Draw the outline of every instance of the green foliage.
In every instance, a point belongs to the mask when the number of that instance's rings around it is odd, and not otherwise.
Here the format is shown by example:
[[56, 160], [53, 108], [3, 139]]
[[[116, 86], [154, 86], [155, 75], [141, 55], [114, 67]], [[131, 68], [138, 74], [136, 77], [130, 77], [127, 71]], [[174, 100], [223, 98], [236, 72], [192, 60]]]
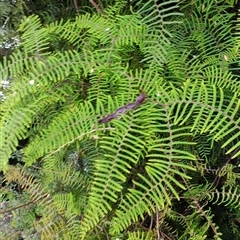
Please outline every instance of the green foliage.
[[[223, 239], [240, 239], [237, 229], [239, 218], [239, 172], [238, 168], [240, 151], [240, 118], [239, 82], [236, 64], [239, 59], [239, 41], [233, 33], [234, 27], [231, 23], [230, 4], [221, 6], [222, 1], [160, 1], [148, 0], [131, 6], [125, 1], [117, 1], [111, 5], [101, 1], [95, 13], [84, 13], [65, 21], [64, 17], [59, 21], [43, 24], [38, 15], [32, 15], [24, 18], [18, 29], [22, 42], [9, 58], [3, 58], [0, 69], [1, 79], [12, 78], [11, 86], [6, 92], [6, 99], [1, 104], [1, 118], [0, 166], [4, 173], [6, 191], [3, 199], [11, 197], [11, 183], [15, 182], [24, 196], [19, 205], [15, 204], [9, 211], [15, 211], [29, 205], [28, 223], [34, 220], [27, 238], [56, 239]], [[136, 100], [141, 91], [147, 93], [147, 99], [138, 107], [105, 124], [98, 124], [99, 119]], [[22, 148], [23, 155], [19, 167], [11, 167], [7, 161], [15, 153], [21, 139], [28, 139], [28, 144]], [[233, 228], [227, 228], [227, 223], [218, 221], [214, 208], [220, 204]], [[15, 223], [21, 214], [26, 214], [20, 212], [12, 219]], [[105, 10], [100, 15], [99, 9]]]

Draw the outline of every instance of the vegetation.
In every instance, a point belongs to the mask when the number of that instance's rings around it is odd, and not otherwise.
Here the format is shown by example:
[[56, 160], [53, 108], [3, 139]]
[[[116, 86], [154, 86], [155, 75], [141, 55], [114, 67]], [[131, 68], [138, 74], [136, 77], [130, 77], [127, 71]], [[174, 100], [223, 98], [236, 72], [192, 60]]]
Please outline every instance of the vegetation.
[[[216, 239], [240, 239], [240, 191], [239, 187], [240, 141], [240, 127], [239, 38], [237, 34], [240, 24], [233, 6], [237, 1], [203, 0], [182, 1], [172, 0], [158, 1], [154, 0], [134, 1], [117, 0], [98, 2], [90, 1], [83, 5], [66, 1], [70, 8], [66, 15], [52, 14], [47, 19], [37, 11], [24, 10], [25, 15], [15, 33], [20, 42], [10, 54], [4, 54], [0, 69], [1, 80], [10, 80], [10, 87], [2, 89], [5, 96], [1, 103], [0, 127], [1, 131], [0, 150], [0, 165], [3, 172], [0, 211], [2, 221], [12, 226], [2, 231], [0, 239], [152, 239], [193, 240]], [[63, 12], [61, 1], [57, 1], [56, 12]], [[143, 103], [136, 100], [143, 92], [147, 97]], [[122, 106], [129, 106], [135, 102], [134, 107], [123, 110]], [[105, 116], [114, 116], [110, 121], [103, 121]]]

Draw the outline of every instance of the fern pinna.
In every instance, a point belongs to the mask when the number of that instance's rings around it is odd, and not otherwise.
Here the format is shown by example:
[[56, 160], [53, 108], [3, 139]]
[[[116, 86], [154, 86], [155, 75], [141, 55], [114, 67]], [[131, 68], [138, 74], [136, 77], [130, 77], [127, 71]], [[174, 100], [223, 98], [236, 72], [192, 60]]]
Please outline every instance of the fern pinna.
[[[16, 181], [26, 195], [23, 205], [32, 205], [40, 217], [35, 219], [33, 226], [34, 232], [28, 236], [40, 239], [206, 239], [206, 237], [218, 239], [229, 239], [234, 236], [239, 237], [239, 233], [225, 231], [226, 224], [215, 218], [214, 206], [222, 204], [226, 220], [236, 225], [239, 214], [239, 190], [236, 186], [239, 182], [238, 168], [240, 151], [239, 80], [236, 74], [236, 63], [238, 59], [238, 42], [230, 22], [232, 15], [227, 12], [229, 6], [219, 7], [215, 1], [161, 1], [140, 1], [129, 8], [126, 2], [118, 0], [115, 5], [108, 4], [103, 14], [82, 14], [68, 21], [61, 21], [43, 25], [38, 16], [29, 16], [23, 20], [18, 30], [21, 37], [21, 45], [10, 57], [2, 60], [0, 73], [2, 79], [11, 78], [11, 86], [5, 93], [7, 97], [1, 104], [1, 168], [5, 173], [6, 188]], [[22, 150], [21, 166], [10, 167], [8, 161], [18, 146], [18, 141], [26, 137], [29, 142]], [[216, 23], [219, 12], [221, 21]], [[144, 99], [139, 102], [141, 96], [144, 91]], [[210, 2], [209, 9], [204, 7]]]

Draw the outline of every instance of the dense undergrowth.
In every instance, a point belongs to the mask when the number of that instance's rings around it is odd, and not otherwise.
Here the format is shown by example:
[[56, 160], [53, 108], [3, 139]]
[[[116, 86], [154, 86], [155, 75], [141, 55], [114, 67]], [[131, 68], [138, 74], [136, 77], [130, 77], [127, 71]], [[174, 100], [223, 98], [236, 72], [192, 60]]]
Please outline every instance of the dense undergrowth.
[[[2, 172], [1, 202], [0, 209], [2, 226], [1, 239], [168, 239], [176, 240], [240, 239], [240, 200], [239, 181], [240, 131], [239, 37], [238, 33], [240, 25], [234, 1], [215, 1], [211, 0], [183, 1], [170, 0], [162, 1], [129, 1], [120, 0], [94, 3], [79, 7], [75, 3], [76, 17], [66, 15], [62, 18], [44, 19], [43, 15], [29, 15], [22, 19], [16, 34], [21, 42], [10, 55], [3, 57], [0, 68], [1, 79], [10, 80], [10, 86], [3, 90], [4, 98], [1, 103], [1, 123], [0, 162]], [[134, 101], [144, 93], [147, 97], [139, 104]], [[99, 121], [107, 116], [109, 121]]]

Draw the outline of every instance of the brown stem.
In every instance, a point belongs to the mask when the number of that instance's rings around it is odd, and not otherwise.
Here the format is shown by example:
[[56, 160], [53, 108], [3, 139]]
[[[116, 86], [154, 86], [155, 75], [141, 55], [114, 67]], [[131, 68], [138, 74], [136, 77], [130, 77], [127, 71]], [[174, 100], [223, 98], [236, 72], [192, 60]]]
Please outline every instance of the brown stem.
[[78, 5], [77, 0], [73, 0], [74, 4], [74, 6], [78, 15], [79, 15], [79, 9]]
[[104, 13], [103, 12], [101, 8], [92, 0], [89, 0], [89, 1], [100, 14]]
[[28, 202], [24, 204], [16, 206], [16, 207], [9, 209], [5, 211], [0, 211], [0, 214], [2, 214], [13, 211], [15, 210], [26, 206], [37, 202], [41, 200], [47, 196], [49, 194], [44, 194], [43, 196], [33, 201]]

